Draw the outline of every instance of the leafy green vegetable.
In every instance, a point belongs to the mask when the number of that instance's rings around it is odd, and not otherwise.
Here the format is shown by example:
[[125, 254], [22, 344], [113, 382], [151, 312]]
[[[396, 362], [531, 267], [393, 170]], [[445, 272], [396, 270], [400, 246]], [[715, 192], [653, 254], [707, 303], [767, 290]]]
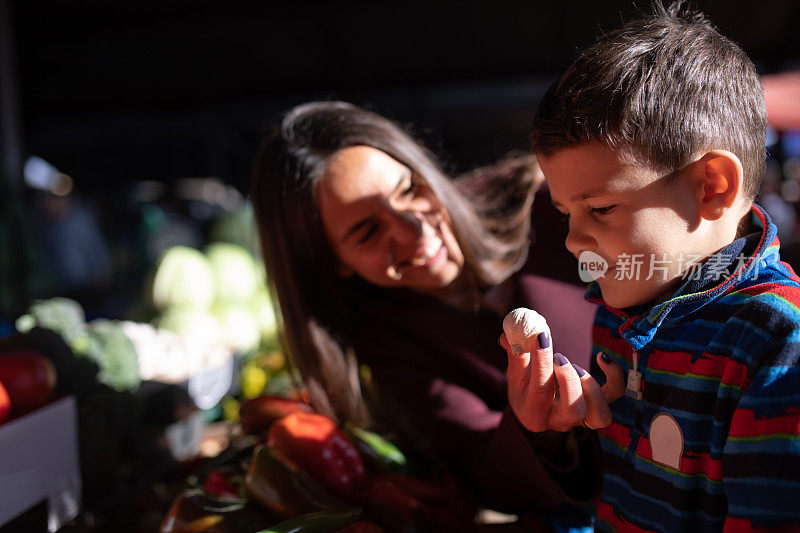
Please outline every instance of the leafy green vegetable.
[[273, 347], [278, 345], [277, 334], [277, 321], [274, 308], [270, 297], [265, 287], [259, 290], [253, 299], [252, 304], [253, 312], [261, 333], [262, 342]]
[[89, 324], [89, 334], [85, 343], [76, 350], [77, 355], [88, 358], [96, 363], [99, 368], [97, 381], [119, 392], [137, 390], [141, 382], [139, 374], [138, 357], [132, 341], [125, 335], [121, 325], [114, 321], [99, 319]]
[[86, 334], [85, 313], [79, 302], [66, 298], [52, 298], [45, 300], [38, 300], [31, 305], [27, 314], [20, 316], [17, 320], [15, 326], [20, 333], [26, 333], [36, 327], [52, 330], [59, 334], [69, 346], [73, 345], [75, 341]]
[[176, 307], [195, 309], [207, 309], [213, 300], [215, 288], [211, 269], [205, 256], [198, 250], [183, 246], [175, 246], [167, 251], [160, 260], [155, 273], [152, 290], [152, 300], [156, 309], [162, 310], [167, 308]]
[[224, 342], [224, 333], [218, 320], [207, 310], [175, 308], [171, 308], [162, 313], [155, 321], [157, 327], [173, 332], [185, 339], [191, 339], [201, 345], [207, 346]]
[[209, 264], [216, 289], [217, 300], [229, 302], [245, 302], [252, 298], [259, 286], [259, 273], [252, 255], [245, 249], [237, 245], [223, 242], [218, 242], [210, 245], [204, 250]]
[[238, 304], [221, 302], [216, 304], [212, 308], [212, 313], [221, 326], [226, 344], [241, 353], [248, 353], [258, 348], [261, 337], [261, 332], [254, 313], [250, 308]]
[[365, 460], [379, 470], [385, 472], [389, 472], [402, 473], [406, 471], [407, 461], [405, 456], [399, 448], [392, 443], [376, 433], [363, 429], [353, 425], [349, 425], [345, 428], [348, 434], [354, 442]]

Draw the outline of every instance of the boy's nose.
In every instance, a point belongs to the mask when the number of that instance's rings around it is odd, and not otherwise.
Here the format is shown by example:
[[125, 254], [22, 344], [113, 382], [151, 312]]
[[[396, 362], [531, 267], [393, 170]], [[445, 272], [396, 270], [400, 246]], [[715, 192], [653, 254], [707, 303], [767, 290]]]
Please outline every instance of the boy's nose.
[[593, 251], [597, 243], [590, 235], [581, 229], [579, 225], [574, 222], [574, 217], [570, 218], [569, 231], [565, 241], [566, 248], [576, 257], [582, 252], [588, 250]]

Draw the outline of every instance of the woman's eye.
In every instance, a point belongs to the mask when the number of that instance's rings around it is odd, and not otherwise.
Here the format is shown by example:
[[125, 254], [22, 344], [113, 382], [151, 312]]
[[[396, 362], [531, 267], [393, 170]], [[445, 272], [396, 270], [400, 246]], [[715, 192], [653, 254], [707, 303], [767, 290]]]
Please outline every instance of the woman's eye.
[[377, 230], [377, 224], [371, 224], [367, 229], [366, 233], [358, 240], [358, 244], [364, 244], [368, 242], [375, 234]]
[[401, 193], [402, 196], [407, 196], [414, 193], [417, 190], [418, 186], [417, 181], [413, 179], [409, 179], [409, 184]]
[[616, 206], [617, 205], [608, 205], [610, 206], [596, 207], [591, 207], [590, 210], [592, 214], [597, 215], [605, 215], [611, 213]]

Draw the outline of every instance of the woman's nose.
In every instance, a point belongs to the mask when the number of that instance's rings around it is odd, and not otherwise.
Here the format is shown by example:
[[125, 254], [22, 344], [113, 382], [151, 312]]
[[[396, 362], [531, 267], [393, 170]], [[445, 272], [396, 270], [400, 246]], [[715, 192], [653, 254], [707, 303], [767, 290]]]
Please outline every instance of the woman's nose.
[[423, 231], [423, 225], [422, 216], [417, 212], [409, 210], [394, 210], [393, 231], [395, 240], [401, 243], [407, 243], [416, 242], [421, 238]]

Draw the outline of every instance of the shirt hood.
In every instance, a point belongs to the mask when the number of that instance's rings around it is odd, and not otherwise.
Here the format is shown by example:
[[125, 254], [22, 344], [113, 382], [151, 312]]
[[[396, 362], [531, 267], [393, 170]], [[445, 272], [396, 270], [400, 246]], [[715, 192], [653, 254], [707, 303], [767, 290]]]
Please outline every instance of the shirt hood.
[[777, 230], [770, 218], [760, 206], [753, 204], [750, 214], [752, 223], [759, 230], [735, 240], [710, 257], [695, 271], [689, 270], [689, 279], [667, 300], [655, 305], [646, 305], [621, 310], [610, 307], [603, 300], [598, 282], [590, 283], [585, 296], [587, 300], [602, 306], [624, 319], [618, 332], [637, 351], [652, 339], [662, 324], [680, 320], [689, 314], [695, 312], [722, 295], [730, 291], [744, 280], [754, 278], [769, 265], [780, 261]]

